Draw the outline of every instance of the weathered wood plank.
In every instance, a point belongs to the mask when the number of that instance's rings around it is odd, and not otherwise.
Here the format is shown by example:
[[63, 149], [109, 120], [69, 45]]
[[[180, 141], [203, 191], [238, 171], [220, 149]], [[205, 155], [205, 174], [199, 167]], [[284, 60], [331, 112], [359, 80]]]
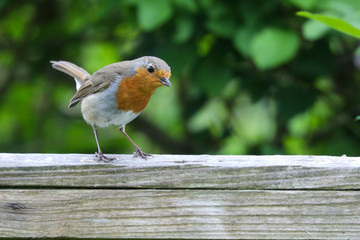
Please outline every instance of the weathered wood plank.
[[0, 193], [0, 237], [68, 237], [91, 238], [180, 238], [261, 239], [359, 239], [360, 233], [360, 191], [255, 191], [233, 190], [104, 190], [97, 189], [87, 190], [10, 190], [2, 189]]
[[7, 187], [75, 187], [118, 188], [153, 188], [170, 189], [174, 188], [235, 189], [335, 189], [360, 189], [360, 157], [302, 156], [216, 156], [202, 155], [198, 156], [178, 155], [156, 155], [148, 160], [138, 159], [133, 159], [131, 155], [112, 155], [119, 159], [111, 164], [98, 163], [93, 155], [72, 154], [0, 154], [0, 186]]

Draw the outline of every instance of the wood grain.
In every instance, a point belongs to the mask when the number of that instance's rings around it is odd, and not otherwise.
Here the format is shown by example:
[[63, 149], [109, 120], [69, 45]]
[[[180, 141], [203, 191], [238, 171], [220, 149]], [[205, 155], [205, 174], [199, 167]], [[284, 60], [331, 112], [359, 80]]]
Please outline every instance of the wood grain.
[[97, 189], [85, 190], [24, 190], [2, 189], [0, 193], [0, 237], [67, 237], [90, 238], [129, 238], [230, 239], [359, 239], [360, 233], [360, 191], [256, 191], [234, 190], [104, 190]]
[[283, 190], [327, 189], [336, 190], [353, 190], [360, 189], [360, 157], [302, 156], [217, 156], [201, 155], [197, 156], [179, 155], [156, 155], [148, 160], [138, 159], [133, 159], [131, 155], [112, 155], [119, 159], [111, 164], [98, 163], [93, 155], [73, 154], [0, 154], [0, 187], [48, 187], [81, 188], [120, 188], [175, 189], [204, 189]]
[[218, 156], [156, 155], [147, 161], [140, 159], [132, 159], [132, 155], [112, 155], [119, 159], [111, 164], [97, 162], [93, 155], [75, 154], [4, 154], [0, 155], [0, 238], [83, 238], [180, 239], [360, 239], [360, 157], [302, 156]]

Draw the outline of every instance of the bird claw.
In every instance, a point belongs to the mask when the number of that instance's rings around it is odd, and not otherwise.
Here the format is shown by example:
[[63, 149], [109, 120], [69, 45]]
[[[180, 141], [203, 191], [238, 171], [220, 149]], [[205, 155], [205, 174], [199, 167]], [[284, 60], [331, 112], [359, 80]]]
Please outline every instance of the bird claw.
[[134, 154], [133, 158], [141, 157], [143, 159], [147, 160], [147, 157], [153, 157], [153, 155], [145, 153], [139, 149], [138, 148]]
[[115, 160], [117, 159], [115, 158], [111, 158], [106, 156], [101, 152], [99, 153], [95, 152], [95, 156], [97, 157], [100, 162], [111, 162]]

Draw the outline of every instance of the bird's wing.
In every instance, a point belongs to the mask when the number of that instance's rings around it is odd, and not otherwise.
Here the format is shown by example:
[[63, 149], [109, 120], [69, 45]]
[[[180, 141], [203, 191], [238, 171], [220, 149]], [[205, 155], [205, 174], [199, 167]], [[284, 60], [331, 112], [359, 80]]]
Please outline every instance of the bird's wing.
[[83, 99], [88, 96], [95, 93], [100, 92], [108, 88], [111, 84], [112, 83], [121, 76], [120, 73], [113, 71], [106, 71], [106, 69], [100, 69], [100, 70], [94, 73], [89, 79], [89, 80], [85, 82], [83, 86], [81, 86], [73, 97], [70, 101], [69, 108], [73, 107]]

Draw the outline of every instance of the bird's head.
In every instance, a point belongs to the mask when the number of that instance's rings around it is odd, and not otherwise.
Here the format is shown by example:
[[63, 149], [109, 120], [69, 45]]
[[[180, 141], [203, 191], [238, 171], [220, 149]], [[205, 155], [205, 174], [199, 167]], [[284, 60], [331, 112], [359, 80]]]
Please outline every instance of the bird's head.
[[171, 75], [171, 70], [167, 63], [161, 59], [156, 57], [150, 56], [146, 56], [133, 60], [138, 62], [137, 66], [136, 67], [136, 75], [142, 78], [144, 82], [145, 85], [149, 85], [152, 87], [150, 88], [155, 88], [163, 86], [167, 86], [171, 88], [172, 86], [169, 80], [169, 79]]
[[159, 58], [150, 56], [146, 56], [130, 61], [122, 62], [122, 70], [125, 70], [125, 76], [119, 84], [119, 87], [117, 93], [117, 99], [118, 109], [126, 110], [126, 111], [130, 110], [136, 113], [141, 112], [147, 105], [152, 95], [158, 87], [165, 86], [171, 87], [171, 84], [169, 80], [171, 73], [170, 68], [166, 62]]

